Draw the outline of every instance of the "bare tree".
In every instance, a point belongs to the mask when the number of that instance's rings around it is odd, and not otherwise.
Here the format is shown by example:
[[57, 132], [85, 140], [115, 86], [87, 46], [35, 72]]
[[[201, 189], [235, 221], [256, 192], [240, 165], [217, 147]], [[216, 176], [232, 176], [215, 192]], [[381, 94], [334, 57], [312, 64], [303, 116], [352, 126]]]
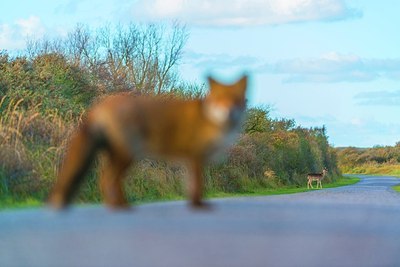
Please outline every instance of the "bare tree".
[[108, 92], [112, 91], [131, 90], [141, 93], [159, 94], [173, 89], [177, 82], [177, 75], [176, 68], [181, 58], [183, 48], [187, 40], [188, 35], [186, 27], [175, 22], [168, 26], [156, 24], [148, 24], [144, 25], [132, 24], [125, 26], [119, 25], [112, 27], [108, 25], [92, 30], [87, 26], [79, 24], [63, 39], [53, 39], [29, 40], [27, 47], [27, 54], [32, 58], [40, 54], [55, 53], [61, 54], [74, 65], [81, 68], [90, 73], [93, 81], [103, 91]]

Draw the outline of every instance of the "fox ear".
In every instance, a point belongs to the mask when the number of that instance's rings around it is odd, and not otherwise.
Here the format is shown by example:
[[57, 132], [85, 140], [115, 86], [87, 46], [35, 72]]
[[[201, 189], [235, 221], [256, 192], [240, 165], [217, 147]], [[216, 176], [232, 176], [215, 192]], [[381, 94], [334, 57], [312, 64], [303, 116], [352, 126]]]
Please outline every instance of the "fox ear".
[[248, 77], [247, 75], [243, 75], [239, 80], [234, 83], [230, 84], [223, 84], [217, 81], [213, 78], [210, 76], [207, 77], [209, 85], [210, 91], [221, 91], [221, 89], [224, 93], [226, 90], [226, 88], [231, 88], [235, 91], [241, 94], [245, 94], [245, 92], [247, 88], [248, 81]]
[[[236, 83], [232, 84], [235, 85], [239, 87], [243, 87], [246, 88], [247, 86], [248, 79], [248, 75], [244, 74]], [[210, 76], [207, 77], [210, 87], [218, 85], [220, 85], [220, 83]]]
[[212, 88], [220, 84], [215, 80], [215, 79], [210, 76], [208, 76], [207, 79], [208, 79], [209, 87]]
[[243, 91], [244, 92], [245, 92], [247, 87], [248, 81], [248, 75], [244, 75], [235, 83], [235, 87], [236, 87]]

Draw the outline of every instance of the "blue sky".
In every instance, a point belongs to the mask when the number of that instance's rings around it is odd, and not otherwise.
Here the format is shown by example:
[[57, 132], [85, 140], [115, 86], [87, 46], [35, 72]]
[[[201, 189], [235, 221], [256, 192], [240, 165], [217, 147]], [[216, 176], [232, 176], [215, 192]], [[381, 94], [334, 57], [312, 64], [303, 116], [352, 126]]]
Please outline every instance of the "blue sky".
[[400, 36], [399, 32], [400, 18], [400, 1], [394, 0], [369, 1], [319, 0], [151, 0], [112, 1], [66, 0], [59, 1], [43, 0], [15, 0], [2, 2], [0, 13], [0, 49], [15, 50], [24, 48], [26, 38], [64, 35], [78, 23], [84, 23], [93, 27], [101, 26], [107, 23], [115, 24], [120, 23], [160, 21], [160, 23], [177, 20], [186, 24], [190, 33], [180, 68], [181, 76], [188, 80], [204, 82], [205, 74], [213, 73], [224, 80], [232, 80], [244, 70], [251, 74], [250, 105], [271, 105], [272, 115], [277, 117], [294, 118], [298, 124], [308, 127], [326, 125], [330, 143], [336, 146], [354, 146], [367, 147], [377, 145], [394, 145], [400, 138]]

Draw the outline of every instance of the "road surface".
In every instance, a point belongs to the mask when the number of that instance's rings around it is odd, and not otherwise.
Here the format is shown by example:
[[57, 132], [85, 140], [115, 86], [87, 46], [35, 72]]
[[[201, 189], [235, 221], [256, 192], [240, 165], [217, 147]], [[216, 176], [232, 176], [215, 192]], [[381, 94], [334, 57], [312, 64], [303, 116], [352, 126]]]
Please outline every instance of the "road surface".
[[373, 177], [361, 176], [362, 180], [356, 185], [332, 189], [314, 190], [310, 192], [288, 195], [260, 197], [250, 197], [210, 200], [214, 207], [212, 212], [190, 210], [184, 201], [139, 205], [129, 212], [112, 212], [100, 206], [74, 207], [66, 212], [55, 212], [44, 209], [34, 209], [0, 212], [0, 266], [183, 266], [225, 266], [230, 267], [241, 266], [400, 266], [400, 194], [390, 190], [391, 186], [400, 183], [400, 179], [389, 177]]

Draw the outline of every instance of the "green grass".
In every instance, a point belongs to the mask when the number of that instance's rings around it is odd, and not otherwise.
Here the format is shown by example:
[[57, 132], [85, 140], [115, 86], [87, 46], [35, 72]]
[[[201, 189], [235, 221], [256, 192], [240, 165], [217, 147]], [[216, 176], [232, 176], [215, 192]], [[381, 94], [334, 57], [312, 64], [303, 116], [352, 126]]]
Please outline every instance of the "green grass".
[[394, 189], [392, 190], [396, 190], [395, 191], [400, 193], [400, 185], [398, 185], [391, 187]]
[[[271, 195], [290, 194], [311, 191], [318, 189], [309, 189], [308, 190], [306, 186], [302, 187], [286, 186], [285, 187], [275, 188], [263, 188], [250, 190], [247, 192], [237, 193], [215, 192], [210, 192], [207, 194], [207, 198], [237, 197], [246, 196], [264, 196]], [[0, 198], [0, 210], [8, 209], [29, 208], [39, 207], [45, 204], [39, 200], [31, 198], [23, 200], [15, 200], [11, 198]], [[349, 185], [357, 183], [361, 179], [353, 177], [340, 177], [336, 182], [332, 183], [323, 184], [323, 188], [330, 188]], [[168, 195], [167, 197], [160, 199], [154, 199], [140, 200], [135, 202], [135, 204], [140, 204], [161, 201], [183, 200], [185, 198], [182, 196], [172, 195]], [[398, 187], [393, 189], [400, 191], [400, 186], [396, 186]]]
[[5, 197], [7, 198], [0, 198], [0, 210], [9, 209], [29, 208], [39, 207], [43, 205], [45, 204], [36, 199], [30, 198], [23, 200], [16, 200], [9, 197]]
[[[274, 195], [289, 194], [298, 193], [316, 190], [320, 189], [307, 189], [306, 185], [303, 187], [287, 186], [284, 187], [276, 188], [265, 188], [255, 189], [248, 192], [238, 193], [214, 192], [207, 194], [207, 197], [212, 198], [228, 197], [251, 196], [261, 196]], [[335, 182], [331, 183], [323, 184], [323, 188], [331, 188], [343, 186], [350, 185], [354, 184], [360, 181], [360, 179], [355, 177], [341, 177]]]
[[333, 183], [329, 183], [323, 186], [326, 188], [331, 188], [343, 186], [350, 185], [357, 183], [360, 181], [360, 178], [356, 177], [346, 176], [342, 176], [342, 177], [337, 180], [337, 181]]

